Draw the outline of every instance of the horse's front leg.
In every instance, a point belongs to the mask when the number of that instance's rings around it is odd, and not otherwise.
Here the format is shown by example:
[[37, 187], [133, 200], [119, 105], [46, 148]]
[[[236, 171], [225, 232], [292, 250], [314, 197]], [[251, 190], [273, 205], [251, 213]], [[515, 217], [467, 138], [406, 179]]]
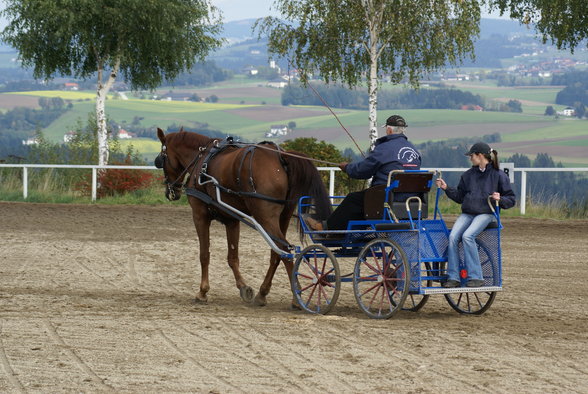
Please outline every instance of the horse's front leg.
[[198, 212], [197, 208], [193, 205], [193, 218], [199, 241], [199, 256], [201, 268], [201, 276], [200, 289], [196, 296], [196, 301], [207, 302], [207, 294], [210, 288], [209, 281], [209, 269], [210, 253], [209, 249], [210, 245], [210, 227], [211, 221], [207, 216], [205, 212]]
[[239, 253], [238, 249], [239, 245], [240, 229], [240, 221], [235, 221], [226, 224], [227, 246], [228, 252], [227, 256], [228, 266], [232, 269], [235, 279], [237, 288], [239, 289], [241, 298], [246, 302], [251, 302], [253, 298], [253, 289], [246, 284], [240, 272], [240, 268]]

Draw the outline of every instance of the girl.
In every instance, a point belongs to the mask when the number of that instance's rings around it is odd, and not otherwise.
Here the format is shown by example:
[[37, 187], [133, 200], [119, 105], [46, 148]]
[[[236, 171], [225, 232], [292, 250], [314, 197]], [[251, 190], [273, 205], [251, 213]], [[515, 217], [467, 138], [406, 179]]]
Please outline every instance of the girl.
[[508, 176], [500, 170], [496, 151], [491, 149], [486, 143], [478, 142], [471, 147], [467, 154], [472, 164], [472, 168], [463, 173], [457, 188], [449, 187], [443, 179], [436, 179], [437, 186], [444, 190], [447, 196], [452, 200], [462, 205], [462, 213], [456, 221], [449, 236], [448, 259], [447, 270], [448, 278], [443, 287], [450, 288], [462, 286], [459, 277], [459, 263], [458, 246], [460, 239], [463, 243], [464, 261], [468, 272], [466, 287], [479, 287], [484, 285], [484, 280], [475, 239], [495, 217], [489, 205], [488, 196], [494, 201], [498, 201], [500, 208], [505, 209], [513, 207], [516, 201], [514, 193], [511, 188]]

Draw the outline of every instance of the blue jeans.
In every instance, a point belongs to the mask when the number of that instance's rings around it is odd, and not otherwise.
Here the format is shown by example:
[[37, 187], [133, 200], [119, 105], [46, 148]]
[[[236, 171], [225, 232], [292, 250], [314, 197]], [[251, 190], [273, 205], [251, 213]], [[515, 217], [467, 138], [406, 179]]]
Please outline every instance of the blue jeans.
[[449, 236], [448, 259], [447, 268], [448, 280], [460, 281], [459, 268], [459, 253], [458, 246], [460, 239], [463, 243], [465, 268], [468, 274], [467, 279], [484, 279], [481, 267], [480, 259], [476, 242], [476, 238], [495, 218], [494, 214], [484, 214], [474, 215], [462, 213], [456, 221]]

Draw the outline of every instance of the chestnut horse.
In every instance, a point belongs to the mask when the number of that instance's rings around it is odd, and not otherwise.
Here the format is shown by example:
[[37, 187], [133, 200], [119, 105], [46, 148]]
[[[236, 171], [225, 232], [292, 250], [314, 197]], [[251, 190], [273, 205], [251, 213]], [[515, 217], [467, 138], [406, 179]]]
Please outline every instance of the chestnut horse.
[[[163, 148], [155, 161], [156, 166], [163, 169], [166, 183], [166, 197], [170, 200], [178, 200], [185, 186], [199, 241], [199, 255], [202, 273], [199, 293], [195, 297], [200, 301], [206, 301], [209, 288], [209, 265], [210, 225], [212, 220], [217, 220], [226, 226], [228, 264], [233, 272], [242, 299], [260, 306], [267, 305], [266, 297], [270, 291], [273, 277], [280, 261], [283, 261], [290, 281], [293, 267], [292, 259], [282, 257], [275, 250], [271, 251], [269, 268], [257, 295], [253, 299], [253, 290], [245, 282], [239, 270], [238, 248], [240, 229], [240, 220], [228, 210], [216, 204], [218, 187], [222, 202], [255, 219], [281, 250], [288, 250], [291, 246], [286, 240], [286, 232], [300, 196], [308, 195], [314, 198], [318, 216], [327, 217], [331, 210], [328, 194], [317, 170], [310, 160], [289, 155], [305, 156], [295, 152], [283, 152], [272, 144], [240, 144], [228, 142], [223, 149], [217, 148], [222, 141], [191, 132], [180, 131], [165, 135], [159, 128], [157, 134]], [[213, 183], [211, 179], [218, 181], [218, 186]]]

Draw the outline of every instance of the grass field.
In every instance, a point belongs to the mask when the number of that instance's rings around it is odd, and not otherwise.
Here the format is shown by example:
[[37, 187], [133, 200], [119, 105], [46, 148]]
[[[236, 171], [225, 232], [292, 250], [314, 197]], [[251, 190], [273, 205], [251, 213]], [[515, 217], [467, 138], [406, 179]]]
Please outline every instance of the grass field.
[[[207, 123], [211, 129], [217, 129], [229, 135], [236, 135], [249, 141], [259, 141], [267, 139], [264, 135], [272, 125], [296, 121], [296, 127], [293, 133], [279, 140], [311, 136], [334, 144], [340, 149], [350, 148], [357, 149], [334, 117], [325, 107], [311, 107], [305, 106], [289, 107], [273, 104], [279, 102], [279, 93], [276, 89], [263, 87], [259, 81], [240, 78], [211, 87], [191, 90], [203, 97], [213, 93], [219, 97], [219, 103], [199, 103], [179, 101], [157, 101], [132, 98], [128, 100], [110, 99], [106, 101], [107, 116], [121, 125], [130, 124], [135, 117], [142, 117], [141, 126], [146, 127], [160, 127], [164, 129], [173, 124], [190, 127], [197, 123]], [[523, 113], [484, 112], [449, 110], [386, 110], [379, 113], [380, 124], [390, 113], [399, 112], [405, 117], [409, 125], [409, 137], [415, 142], [468, 136], [475, 137], [498, 132], [502, 135], [501, 150], [508, 154], [518, 152], [532, 156], [545, 151], [566, 165], [577, 166], [588, 166], [588, 155], [585, 151], [588, 143], [588, 121], [576, 119], [545, 117], [543, 113], [547, 105], [554, 105], [555, 96], [560, 89], [552, 87], [507, 88], [492, 86], [488, 81], [455, 83], [456, 87], [488, 98], [501, 100], [514, 99], [523, 101]], [[88, 114], [94, 111], [94, 92], [43, 91], [39, 92], [21, 92], [17, 94], [40, 97], [61, 97], [72, 102], [73, 108], [44, 130], [46, 137], [54, 141], [62, 141], [65, 132], [74, 128], [78, 122], [86, 123]], [[335, 109], [337, 116], [364, 150], [368, 145], [368, 111]], [[131, 144], [150, 160], [160, 150], [157, 141], [132, 140], [122, 142], [124, 146]], [[166, 92], [174, 88], [165, 87], [160, 90]], [[383, 89], [399, 88], [383, 85]]]

